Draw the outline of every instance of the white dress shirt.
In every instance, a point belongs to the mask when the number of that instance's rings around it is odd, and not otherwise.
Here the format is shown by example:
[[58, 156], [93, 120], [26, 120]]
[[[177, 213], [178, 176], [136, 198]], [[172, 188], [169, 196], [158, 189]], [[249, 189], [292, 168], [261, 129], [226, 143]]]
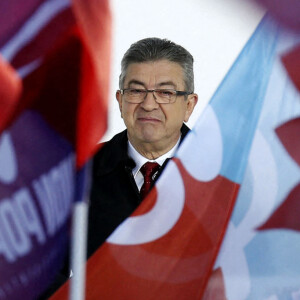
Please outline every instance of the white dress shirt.
[[140, 190], [144, 182], [144, 178], [141, 172], [140, 171], [141, 167], [147, 162], [157, 162], [161, 167], [167, 158], [172, 158], [174, 155], [179, 145], [180, 139], [179, 137], [179, 139], [173, 148], [169, 151], [163, 155], [159, 157], [154, 160], [150, 160], [147, 158], [143, 156], [138, 152], [136, 150], [128, 140], [128, 153], [131, 158], [135, 161], [136, 165], [136, 167], [132, 169], [132, 173], [138, 188]]

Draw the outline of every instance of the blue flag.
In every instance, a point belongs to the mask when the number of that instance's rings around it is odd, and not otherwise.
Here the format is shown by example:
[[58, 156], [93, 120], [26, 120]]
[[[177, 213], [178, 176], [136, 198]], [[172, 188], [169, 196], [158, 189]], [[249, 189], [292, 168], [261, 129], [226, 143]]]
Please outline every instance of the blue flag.
[[[262, 111], [259, 117], [258, 126], [253, 127], [255, 134], [250, 146], [250, 151], [245, 174], [241, 179], [241, 187], [228, 228], [215, 265], [215, 271], [218, 276], [212, 276], [210, 289], [217, 286], [223, 285], [223, 297], [229, 300], [258, 299], [270, 300], [293, 299], [300, 299], [300, 263], [299, 259], [300, 247], [300, 167], [299, 163], [300, 143], [300, 95], [295, 84], [296, 78], [291, 76], [289, 65], [299, 65], [299, 52], [295, 55], [295, 49], [299, 48], [300, 38], [299, 33], [293, 33], [283, 29], [269, 18], [265, 17], [247, 44], [214, 97], [225, 97], [219, 108], [220, 116], [233, 97], [239, 97], [240, 101], [250, 103], [257, 97], [261, 98], [262, 104]], [[231, 115], [240, 114], [232, 106], [230, 112], [223, 113], [224, 125], [230, 123]], [[252, 92], [248, 87], [257, 87], [261, 91], [257, 94]], [[243, 145], [245, 136], [239, 136], [239, 143]], [[261, 59], [264, 53], [269, 53], [267, 58]], [[248, 122], [248, 114], [241, 116]], [[237, 158], [240, 154], [238, 148], [235, 148]], [[239, 167], [232, 163], [232, 169]], [[232, 145], [227, 145], [228, 150]]]

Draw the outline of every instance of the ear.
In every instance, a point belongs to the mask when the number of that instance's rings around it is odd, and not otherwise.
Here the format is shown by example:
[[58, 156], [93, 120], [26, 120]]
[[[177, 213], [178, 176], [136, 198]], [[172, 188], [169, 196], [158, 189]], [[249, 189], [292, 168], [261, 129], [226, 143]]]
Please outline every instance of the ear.
[[186, 110], [185, 115], [184, 122], [188, 122], [189, 119], [198, 101], [198, 95], [196, 94], [191, 94], [190, 96], [189, 94], [186, 104]]
[[117, 90], [116, 94], [116, 98], [118, 102], [119, 105], [119, 109], [121, 113], [121, 117], [123, 118], [122, 115], [122, 98], [121, 91], [119, 90]]

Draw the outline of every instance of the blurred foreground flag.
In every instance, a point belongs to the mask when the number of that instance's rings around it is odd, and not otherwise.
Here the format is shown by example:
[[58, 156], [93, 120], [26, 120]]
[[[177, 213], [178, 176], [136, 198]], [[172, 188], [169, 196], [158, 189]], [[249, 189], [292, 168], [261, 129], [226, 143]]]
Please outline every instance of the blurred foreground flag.
[[108, 1], [55, 0], [15, 1], [4, 1], [0, 2], [0, 18], [2, 24], [0, 30], [0, 194], [0, 299], [35, 299], [49, 284], [60, 268], [68, 247], [70, 226], [69, 222], [72, 204], [78, 195], [75, 184], [76, 172], [80, 171], [96, 150], [97, 144], [106, 127], [106, 102], [108, 91], [110, 52], [110, 20]]
[[[248, 77], [249, 82], [268, 80], [267, 87], [261, 95], [264, 99], [262, 111], [252, 144], [247, 166], [240, 190], [215, 267], [207, 292], [208, 299], [213, 299], [214, 291], [218, 286], [223, 286], [223, 298], [230, 300], [258, 299], [269, 300], [295, 300], [300, 299], [300, 262], [299, 258], [300, 248], [300, 77], [300, 32], [299, 28], [293, 31], [281, 28], [277, 25], [271, 26], [264, 22], [253, 36], [259, 35], [263, 38], [261, 51], [266, 51], [268, 47], [273, 47], [273, 53], [269, 68], [261, 74], [256, 73], [256, 68], [264, 68], [259, 58], [249, 61], [248, 69], [253, 72], [253, 76]], [[234, 92], [242, 90], [250, 83], [237, 86]], [[284, 9], [292, 12], [292, 6]], [[281, 1], [282, 5], [288, 6], [287, 2]], [[275, 42], [269, 44], [270, 38]], [[254, 52], [254, 57], [260, 55]], [[270, 27], [262, 30], [266, 25]], [[300, 9], [298, 9], [298, 22]]]
[[297, 31], [299, 34], [300, 28], [300, 4], [299, 0], [251, 0], [262, 6], [263, 8], [268, 10], [268, 13], [280, 23], [280, 25], [285, 27], [291, 30]]
[[[265, 17], [248, 42], [192, 131], [188, 135], [149, 195], [132, 215], [122, 223], [89, 260], [87, 268], [87, 299], [240, 299], [246, 299], [253, 293], [252, 299], [269, 299], [277, 291], [267, 292], [270, 286], [281, 288], [290, 287], [299, 288], [300, 269], [298, 257], [300, 242], [300, 234], [286, 230], [272, 231], [268, 229], [255, 230], [267, 220], [293, 187], [299, 182], [300, 174], [297, 164], [285, 149], [275, 132], [276, 127], [300, 115], [299, 94], [288, 77], [280, 58], [281, 54], [286, 52], [297, 43], [297, 37], [280, 31], [277, 25]], [[287, 126], [279, 127], [278, 133], [282, 140], [288, 140], [290, 152], [299, 155], [299, 150], [293, 151], [294, 146], [299, 147], [298, 139], [295, 144], [289, 140], [293, 136], [297, 137], [299, 121], [292, 121]], [[57, 293], [57, 299], [63, 299], [66, 286]], [[218, 255], [226, 229], [227, 235], [220, 254]], [[291, 208], [298, 209], [294, 199]], [[289, 213], [297, 214], [295, 210]], [[215, 269], [211, 277], [214, 264]]]

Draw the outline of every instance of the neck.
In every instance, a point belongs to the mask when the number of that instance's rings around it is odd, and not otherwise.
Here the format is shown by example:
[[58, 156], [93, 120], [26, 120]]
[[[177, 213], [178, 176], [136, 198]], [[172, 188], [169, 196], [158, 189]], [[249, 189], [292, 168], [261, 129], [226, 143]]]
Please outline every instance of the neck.
[[179, 137], [175, 140], [174, 141], [162, 144], [159, 143], [141, 142], [138, 143], [128, 137], [129, 140], [132, 145], [136, 150], [138, 152], [143, 156], [150, 160], [154, 160], [170, 151], [176, 144], [178, 141]]

